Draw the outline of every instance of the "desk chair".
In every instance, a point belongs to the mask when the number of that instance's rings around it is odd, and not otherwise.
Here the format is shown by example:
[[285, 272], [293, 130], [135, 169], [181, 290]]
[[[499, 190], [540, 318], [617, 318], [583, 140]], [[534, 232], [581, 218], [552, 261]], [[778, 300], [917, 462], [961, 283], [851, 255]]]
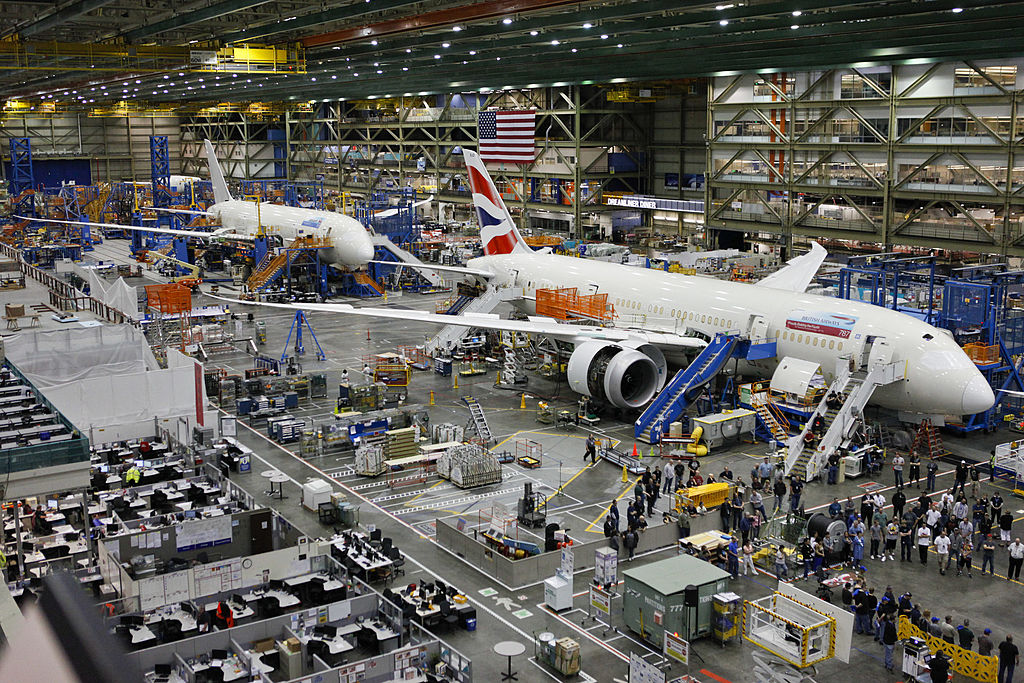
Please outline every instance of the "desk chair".
[[274, 648], [274, 650], [267, 652], [261, 654], [260, 659], [266, 666], [270, 667], [274, 670], [277, 670], [280, 666], [280, 651]]
[[445, 602], [440, 604], [440, 616], [449, 630], [452, 629], [459, 620], [458, 614], [452, 611], [449, 603]]
[[263, 597], [259, 599], [259, 606], [260, 612], [263, 618], [275, 617], [281, 615], [283, 611], [276, 597]]
[[329, 646], [323, 641], [311, 639], [308, 642], [306, 646], [307, 650], [307, 663], [309, 667], [313, 667], [313, 656], [319, 656], [323, 660], [327, 657], [329, 650]]
[[381, 542], [380, 550], [385, 554], [387, 554], [393, 546], [393, 540], [389, 537], [384, 537]]
[[405, 566], [405, 560], [397, 547], [392, 547], [388, 556], [392, 561], [393, 573], [405, 575], [404, 564]]
[[370, 545], [375, 548], [380, 548], [382, 543], [382, 531], [379, 529], [374, 529], [370, 534]]
[[446, 595], [447, 591], [447, 585], [439, 579], [434, 580], [434, 585], [436, 586], [437, 592], [440, 596]]
[[182, 626], [181, 622], [175, 619], [166, 619], [162, 621], [163, 629], [162, 639], [164, 643], [174, 642], [183, 639]]
[[325, 591], [322, 583], [314, 582], [312, 581], [307, 584], [307, 591], [308, 599], [311, 604], [318, 605], [323, 603], [325, 598]]

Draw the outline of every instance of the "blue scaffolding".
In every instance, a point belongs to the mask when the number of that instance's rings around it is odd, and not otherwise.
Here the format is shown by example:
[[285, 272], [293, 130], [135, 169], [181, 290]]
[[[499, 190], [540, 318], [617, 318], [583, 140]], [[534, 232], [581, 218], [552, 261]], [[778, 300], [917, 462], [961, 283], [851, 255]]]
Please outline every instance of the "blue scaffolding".
[[852, 257], [839, 274], [838, 297], [843, 299], [868, 302], [875, 305], [906, 313], [934, 325], [937, 317], [934, 294], [937, 281], [935, 256], [905, 257], [891, 253], [873, 255]]
[[10, 138], [11, 162], [11, 174], [9, 185], [13, 214], [25, 216], [36, 216], [33, 185], [34, 181], [30, 138], [26, 137]]
[[325, 355], [307, 318], [302, 310], [296, 312], [279, 362], [283, 363], [288, 357], [289, 346], [293, 334], [295, 335], [294, 352], [297, 356], [304, 354], [303, 335], [303, 326], [305, 326], [313, 340], [317, 349], [317, 360], [321, 361], [325, 359]]
[[1024, 391], [1022, 372], [1024, 345], [1024, 315], [1014, 315], [1019, 309], [1009, 308], [1009, 295], [1012, 289], [1024, 284], [1024, 271], [1010, 271], [1003, 263], [983, 266], [972, 266], [953, 270], [949, 279], [944, 283], [942, 309], [937, 325], [951, 331], [957, 341], [963, 345], [971, 344], [977, 351], [974, 355], [975, 363], [996, 393], [996, 403], [991, 409], [983, 413], [967, 416], [962, 424], [946, 424], [949, 428], [961, 433], [995, 429], [1005, 414], [1021, 411], [1021, 400], [1000, 390]]
[[[355, 217], [366, 226], [371, 227], [377, 234], [386, 235], [394, 244], [413, 251], [415, 243], [421, 240], [420, 230], [413, 206], [417, 199], [417, 192], [412, 188], [404, 188], [397, 190], [393, 190], [373, 193], [367, 201], [356, 204]], [[386, 216], [380, 216], [381, 212], [391, 212]]]
[[170, 179], [171, 173], [168, 140], [167, 135], [152, 135], [150, 139], [151, 165], [152, 197], [153, 207], [164, 208], [170, 207], [172, 203], [172, 196], [170, 188]]

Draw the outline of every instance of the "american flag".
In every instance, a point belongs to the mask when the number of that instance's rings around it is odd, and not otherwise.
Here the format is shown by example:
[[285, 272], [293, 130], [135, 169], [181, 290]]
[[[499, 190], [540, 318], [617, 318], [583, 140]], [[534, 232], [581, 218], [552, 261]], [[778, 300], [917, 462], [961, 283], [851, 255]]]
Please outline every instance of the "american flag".
[[479, 111], [478, 123], [479, 153], [485, 162], [533, 163], [535, 154], [535, 124], [536, 110], [500, 111]]

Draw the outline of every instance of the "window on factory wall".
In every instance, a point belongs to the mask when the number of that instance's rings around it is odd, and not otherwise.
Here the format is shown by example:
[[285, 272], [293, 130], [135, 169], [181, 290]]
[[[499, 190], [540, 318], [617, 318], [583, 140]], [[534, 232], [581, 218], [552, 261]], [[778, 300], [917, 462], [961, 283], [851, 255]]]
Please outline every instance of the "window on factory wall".
[[[770, 97], [773, 95], [778, 95], [777, 91], [781, 91], [787, 95], [791, 95], [795, 89], [796, 77], [787, 77], [784, 79], [778, 76], [773, 78], [770, 76], [766, 78], [759, 78], [754, 82], [753, 89], [753, 95], [756, 97]], [[768, 83], [770, 82], [775, 86], [774, 88]]]
[[992, 88], [994, 83], [999, 86], [1009, 89], [1015, 88], [1017, 71], [1017, 65], [1005, 65], [1001, 66], [987, 66], [976, 69], [969, 67], [956, 68], [954, 74], [954, 88]]
[[891, 74], [888, 70], [879, 72], [859, 74], [855, 73], [841, 75], [840, 94], [841, 99], [874, 98], [880, 98], [883, 96], [870, 84], [873, 83], [884, 92], [889, 93], [891, 86]]

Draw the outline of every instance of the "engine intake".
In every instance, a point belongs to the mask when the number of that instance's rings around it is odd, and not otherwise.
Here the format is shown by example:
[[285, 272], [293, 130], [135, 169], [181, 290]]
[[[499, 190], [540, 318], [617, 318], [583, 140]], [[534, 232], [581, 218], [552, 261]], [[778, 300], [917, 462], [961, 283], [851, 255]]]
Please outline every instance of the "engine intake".
[[594, 341], [581, 344], [573, 352], [568, 363], [567, 374], [570, 387], [577, 392], [622, 408], [637, 408], [651, 400], [656, 392], [663, 386], [665, 377], [665, 361], [659, 350], [648, 345], [641, 345], [640, 350], [602, 342]]

